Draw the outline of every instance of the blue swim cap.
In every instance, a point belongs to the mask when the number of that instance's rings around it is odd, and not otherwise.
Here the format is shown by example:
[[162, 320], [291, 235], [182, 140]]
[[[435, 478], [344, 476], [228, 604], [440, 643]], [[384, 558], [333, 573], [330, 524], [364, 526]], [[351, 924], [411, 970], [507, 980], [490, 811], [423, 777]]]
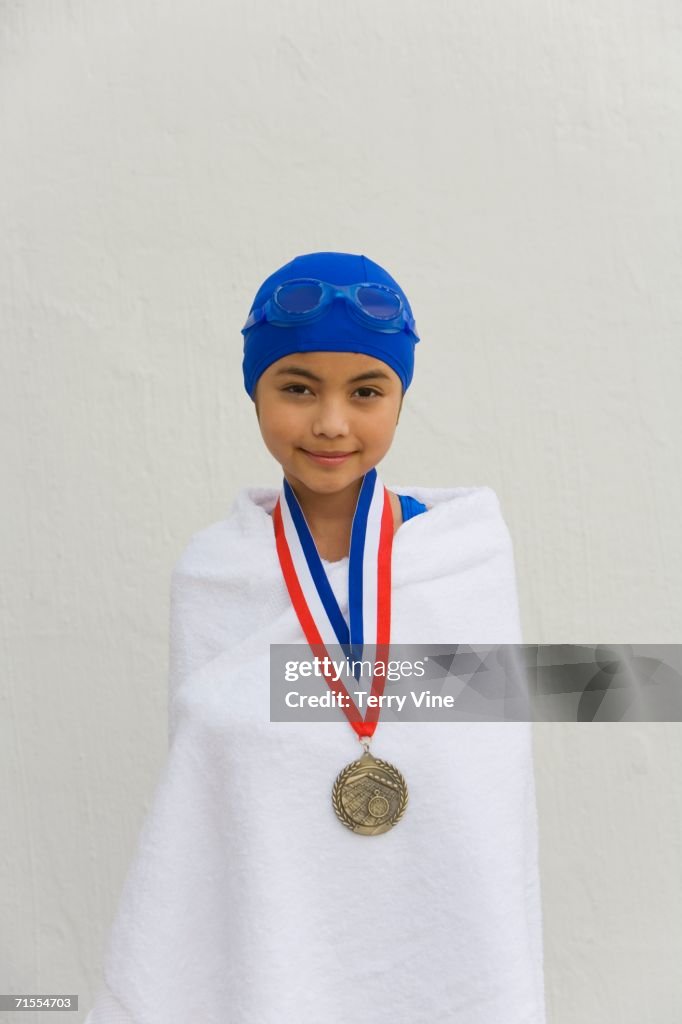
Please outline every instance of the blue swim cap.
[[[391, 332], [375, 330], [351, 316], [344, 299], [337, 297], [320, 318], [311, 323], [280, 326], [264, 320], [244, 331], [243, 360], [244, 386], [252, 400], [258, 379], [269, 365], [290, 353], [312, 351], [344, 351], [365, 353], [387, 363], [399, 377], [406, 392], [412, 379], [414, 363], [414, 348], [419, 339], [415, 332], [406, 329]], [[260, 287], [252, 303], [250, 312], [264, 305], [280, 283], [298, 278], [315, 278], [333, 285], [348, 285], [369, 282], [383, 284], [393, 288], [402, 299], [407, 313], [412, 318], [412, 312], [406, 296], [393, 277], [380, 266], [363, 255], [332, 252], [319, 252], [298, 256], [268, 277]]]

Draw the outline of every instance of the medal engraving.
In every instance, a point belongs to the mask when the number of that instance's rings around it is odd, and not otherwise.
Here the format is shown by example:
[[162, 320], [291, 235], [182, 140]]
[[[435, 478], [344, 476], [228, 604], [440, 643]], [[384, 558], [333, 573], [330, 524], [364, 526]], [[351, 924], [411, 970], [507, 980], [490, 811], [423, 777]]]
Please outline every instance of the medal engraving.
[[408, 790], [402, 774], [390, 763], [376, 758], [366, 750], [359, 759], [347, 765], [338, 775], [332, 791], [332, 803], [337, 816], [343, 824], [356, 833], [366, 835], [376, 835], [387, 831], [401, 819], [408, 804]]

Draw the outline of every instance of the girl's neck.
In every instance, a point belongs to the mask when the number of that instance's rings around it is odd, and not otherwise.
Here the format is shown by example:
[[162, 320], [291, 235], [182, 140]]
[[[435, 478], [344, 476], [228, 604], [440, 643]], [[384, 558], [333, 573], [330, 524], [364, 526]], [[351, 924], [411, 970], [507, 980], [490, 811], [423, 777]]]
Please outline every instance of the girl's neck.
[[355, 481], [345, 489], [329, 494], [314, 492], [298, 481], [293, 482], [286, 477], [300, 505], [321, 558], [333, 561], [341, 559], [349, 553], [352, 523], [363, 478]]
[[329, 533], [346, 527], [350, 530], [360, 491], [364, 478], [358, 479], [341, 491], [327, 494], [313, 491], [298, 481], [293, 482], [286, 477], [294, 492], [313, 535], [317, 529], [322, 533]]

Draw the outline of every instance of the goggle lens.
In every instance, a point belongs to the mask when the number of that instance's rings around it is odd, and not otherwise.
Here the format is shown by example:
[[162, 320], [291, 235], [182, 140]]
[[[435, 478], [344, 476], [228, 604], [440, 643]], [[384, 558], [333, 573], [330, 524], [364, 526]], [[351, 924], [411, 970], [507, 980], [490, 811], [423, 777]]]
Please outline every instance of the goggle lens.
[[374, 287], [361, 287], [357, 293], [357, 299], [367, 313], [379, 319], [392, 319], [398, 315], [401, 307], [401, 300], [394, 292]]
[[290, 284], [284, 284], [277, 289], [276, 296], [277, 304], [288, 313], [299, 314], [309, 312], [318, 306], [322, 297], [322, 290], [321, 286], [312, 282], [295, 282]]

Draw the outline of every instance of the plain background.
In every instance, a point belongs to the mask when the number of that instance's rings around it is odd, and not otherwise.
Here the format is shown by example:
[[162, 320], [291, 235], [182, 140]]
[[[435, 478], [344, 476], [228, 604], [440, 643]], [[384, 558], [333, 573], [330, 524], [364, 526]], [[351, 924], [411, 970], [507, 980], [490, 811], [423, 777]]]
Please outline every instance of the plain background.
[[[677, 0], [540, 2], [230, 2], [175, 0], [1, 0], [0, 5], [0, 443], [3, 457], [0, 732], [0, 992], [80, 993], [83, 1020], [99, 980], [105, 941], [129, 861], [167, 750], [166, 682], [170, 570], [193, 532], [225, 516], [239, 487], [281, 484], [281, 472], [264, 447], [242, 382], [240, 330], [260, 281], [292, 256], [321, 249], [363, 253], [387, 267], [409, 295], [422, 339], [393, 448], [379, 470], [387, 485], [489, 485], [497, 491], [514, 543], [526, 643], [670, 643], [682, 640], [680, 392], [682, 305], [682, 9]], [[682, 1019], [682, 759], [679, 724], [542, 724], [535, 726], [548, 1003], [550, 1024], [655, 1024]]]

